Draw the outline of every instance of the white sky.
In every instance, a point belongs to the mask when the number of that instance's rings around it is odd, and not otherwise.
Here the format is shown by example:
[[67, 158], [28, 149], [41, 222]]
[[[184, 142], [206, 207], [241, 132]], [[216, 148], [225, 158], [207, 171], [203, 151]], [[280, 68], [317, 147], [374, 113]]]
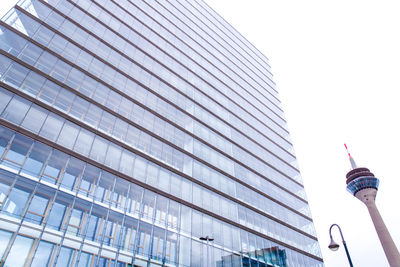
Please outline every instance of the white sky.
[[[236, 0], [206, 0], [209, 4], [269, 58], [288, 122], [311, 208], [326, 267], [348, 266], [343, 246], [336, 252], [331, 252], [327, 247], [329, 241], [328, 228], [333, 223], [338, 223], [341, 227], [355, 266], [370, 267], [384, 267], [388, 264], [365, 206], [345, 190], [345, 175], [350, 167], [343, 145], [346, 141], [359, 166], [367, 166], [381, 181], [377, 199], [377, 205], [396, 244], [400, 247], [400, 202], [396, 194], [400, 187], [398, 169], [398, 154], [400, 150], [400, 129], [399, 124], [400, 107], [397, 103], [400, 99], [400, 31], [399, 1], [343, 0], [330, 1], [306, 0], [302, 1], [290, 0], [277, 1], [267, 0], [240, 1]], [[0, 0], [0, 17], [4, 13], [15, 0]], [[341, 239], [336, 229], [333, 234], [338, 244]]]
[[[329, 238], [328, 229], [334, 222], [341, 226], [354, 266], [371, 267], [382, 267], [389, 266], [366, 208], [363, 204], [346, 191], [345, 176], [350, 167], [343, 143], [346, 142], [358, 165], [368, 167], [381, 181], [376, 203], [395, 243], [400, 247], [400, 202], [397, 193], [400, 187], [398, 165], [400, 147], [399, 106], [400, 72], [400, 5], [399, 1], [341, 0], [331, 1], [309, 0], [302, 1], [290, 0], [277, 1], [267, 0], [240, 1], [236, 0], [206, 0], [210, 5], [270, 59], [270, 63], [283, 105], [302, 174], [326, 267], [349, 266], [343, 246], [336, 253], [328, 250]], [[335, 228], [333, 235], [337, 242], [341, 244], [340, 235]]]

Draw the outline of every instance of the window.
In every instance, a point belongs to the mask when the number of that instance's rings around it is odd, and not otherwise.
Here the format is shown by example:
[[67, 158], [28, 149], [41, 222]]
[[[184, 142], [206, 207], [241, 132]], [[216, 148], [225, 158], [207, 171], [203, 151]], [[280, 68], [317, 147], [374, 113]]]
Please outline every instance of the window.
[[103, 239], [103, 244], [114, 247], [116, 242], [118, 242], [119, 239], [119, 235], [121, 226], [119, 221], [120, 217], [121, 216], [117, 213], [112, 211], [110, 211], [108, 218], [108, 219], [104, 224], [103, 232], [104, 236]]
[[59, 194], [53, 205], [50, 212], [47, 223], [47, 227], [49, 227], [56, 230], [61, 230], [62, 226], [63, 228], [64, 221], [67, 216], [68, 212], [68, 203], [72, 203], [72, 200], [69, 196], [69, 198]]
[[7, 231], [1, 230], [0, 231], [0, 259], [2, 258], [10, 240], [13, 234], [13, 233]]
[[150, 252], [150, 248], [151, 238], [150, 240], [151, 232], [151, 225], [141, 221], [139, 227], [138, 233], [138, 237], [137, 248], [136, 253], [140, 255], [147, 256], [148, 256]]
[[77, 139], [75, 143], [74, 148], [73, 150], [85, 156], [88, 156], [89, 153], [94, 139], [94, 134], [87, 130], [82, 128], [80, 128], [80, 131], [77, 137]]
[[122, 240], [121, 249], [122, 249], [126, 251], [133, 251], [137, 232], [136, 230], [138, 226], [138, 221], [132, 218], [128, 217], [127, 216], [122, 230]]
[[42, 87], [46, 80], [44, 77], [32, 71], [30, 71], [27, 76], [24, 82], [21, 86], [21, 90], [31, 96], [36, 98], [40, 91]]
[[155, 227], [154, 227], [153, 231], [152, 250], [152, 258], [160, 261], [163, 260], [164, 256], [165, 238], [165, 230], [161, 228]]
[[129, 186], [129, 182], [125, 180], [118, 177], [115, 179], [117, 179], [113, 192], [110, 198], [111, 204], [114, 207], [121, 209], [125, 209], [126, 200], [128, 192]]
[[47, 146], [37, 142], [35, 142], [31, 151], [21, 171], [21, 173], [29, 175], [35, 177], [39, 177], [43, 167], [51, 151], [51, 149]]
[[67, 155], [57, 150], [53, 150], [51, 155], [43, 172], [42, 180], [54, 184], [58, 184], [60, 180], [60, 178], [65, 168], [68, 159]]
[[4, 205], [3, 211], [2, 212], [17, 218], [20, 218], [23, 214], [26, 205], [30, 194], [30, 191], [26, 188], [23, 187], [19, 185], [16, 185], [11, 191]]
[[79, 259], [79, 263], [77, 267], [89, 267], [94, 266], [94, 260], [95, 258], [93, 254], [90, 254], [85, 252], [81, 252], [80, 258]]
[[102, 172], [102, 175], [96, 189], [95, 196], [96, 200], [109, 204], [110, 198], [114, 184], [115, 177], [109, 173], [105, 172]]
[[136, 215], [136, 216], [139, 215], [140, 211], [140, 204], [142, 200], [143, 191], [145, 191], [142, 188], [137, 186], [132, 183], [130, 183], [130, 189], [128, 197], [127, 210], [128, 213]]
[[70, 158], [70, 159], [63, 175], [61, 182], [61, 187], [71, 190], [75, 190], [77, 186], [77, 182], [78, 182], [82, 174], [85, 164], [81, 161], [75, 158]]
[[58, 136], [59, 133], [64, 122], [64, 119], [57, 115], [50, 113], [49, 114], [39, 134], [47, 139], [54, 142]]
[[26, 62], [31, 65], [34, 65], [35, 61], [36, 62], [40, 55], [43, 51], [42, 49], [31, 43], [28, 43], [18, 57], [22, 60]]
[[25, 118], [23, 121], [21, 126], [36, 134], [39, 133], [40, 130], [48, 114], [47, 110], [36, 105], [37, 104], [32, 104], [32, 105]]
[[41, 225], [43, 222], [49, 211], [50, 203], [50, 195], [48, 194], [46, 195], [42, 193], [38, 193], [33, 196], [25, 216], [25, 220], [26, 220], [33, 223]]
[[16, 134], [13, 140], [11, 145], [4, 155], [3, 158], [4, 159], [3, 164], [7, 166], [11, 167], [15, 169], [20, 169], [31, 146], [33, 142], [32, 139], [31, 139], [20, 134]]
[[29, 71], [28, 69], [24, 67], [19, 64], [15, 63], [13, 63], [10, 67], [7, 73], [5, 74], [3, 79], [5, 83], [15, 88], [19, 88], [27, 75]]
[[100, 239], [101, 235], [102, 226], [104, 222], [104, 215], [105, 217], [107, 213], [107, 209], [103, 208], [96, 205], [94, 206], [93, 207], [92, 212], [89, 219], [88, 220], [86, 234], [85, 238], [86, 238], [93, 241], [97, 241]]
[[4, 111], [1, 117], [17, 125], [21, 123], [25, 116], [31, 104], [32, 103], [28, 101], [21, 97], [14, 95], [13, 99], [10, 101], [7, 107]]
[[1, 114], [6, 106], [7, 106], [11, 99], [13, 95], [13, 94], [8, 91], [7, 91], [3, 88], [0, 87], [0, 114]]
[[34, 267], [49, 266], [53, 263], [55, 256], [55, 251], [56, 245], [52, 243], [41, 240], [39, 244], [30, 267]]
[[76, 252], [76, 251], [77, 250], [66, 247], [62, 247], [57, 260], [56, 267], [66, 267], [73, 266], [75, 260]]
[[15, 240], [5, 261], [4, 266], [5, 267], [24, 266], [28, 258], [32, 251], [31, 250], [33, 249], [34, 239], [32, 238], [27, 237], [18, 235]]
[[72, 210], [70, 216], [67, 226], [67, 230], [66, 230], [68, 234], [76, 235], [76, 236], [81, 234], [86, 219], [87, 213], [87, 211], [82, 208], [84, 207], [77, 202], [75, 206]]
[[94, 189], [98, 180], [100, 173], [100, 169], [97, 168], [91, 165], [86, 165], [86, 167], [83, 174], [78, 188], [78, 192], [86, 196], [93, 196], [94, 192]]

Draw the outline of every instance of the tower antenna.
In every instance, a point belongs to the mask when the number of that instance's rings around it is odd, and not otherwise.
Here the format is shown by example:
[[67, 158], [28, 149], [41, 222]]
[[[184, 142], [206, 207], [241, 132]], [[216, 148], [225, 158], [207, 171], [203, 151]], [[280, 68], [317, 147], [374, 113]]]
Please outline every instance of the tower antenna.
[[352, 168], [352, 169], [356, 169], [357, 167], [356, 163], [355, 162], [350, 153], [346, 144], [344, 144], [345, 147], [348, 154], [349, 158]]

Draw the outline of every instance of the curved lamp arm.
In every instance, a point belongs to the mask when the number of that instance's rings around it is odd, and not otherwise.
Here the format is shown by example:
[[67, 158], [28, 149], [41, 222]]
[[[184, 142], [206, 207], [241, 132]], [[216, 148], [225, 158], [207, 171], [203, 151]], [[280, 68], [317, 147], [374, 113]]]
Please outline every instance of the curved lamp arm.
[[334, 251], [338, 250], [339, 246], [333, 239], [332, 234], [332, 229], [335, 225], [338, 228], [342, 239], [342, 242], [344, 246], [346, 253], [350, 266], [351, 267], [353, 267], [352, 261], [350, 255], [345, 241], [340, 227], [336, 224], [333, 224], [330, 226], [329, 233], [331, 241], [328, 247], [332, 250]]

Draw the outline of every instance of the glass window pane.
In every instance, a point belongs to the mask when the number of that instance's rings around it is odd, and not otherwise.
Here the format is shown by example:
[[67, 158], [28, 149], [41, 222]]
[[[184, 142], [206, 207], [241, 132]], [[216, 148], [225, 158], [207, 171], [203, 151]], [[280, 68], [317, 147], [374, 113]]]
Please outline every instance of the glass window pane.
[[74, 148], [73, 150], [85, 156], [88, 156], [92, 144], [94, 139], [94, 134], [89, 131], [85, 129], [81, 128], [74, 146]]
[[126, 251], [133, 251], [134, 249], [134, 245], [136, 237], [137, 229], [138, 225], [138, 221], [130, 217], [126, 217], [122, 231], [122, 236], [121, 240], [122, 244], [120, 244], [121, 249], [125, 250]]
[[32, 262], [30, 266], [33, 267], [50, 266], [50, 265], [52, 259], [52, 255], [55, 247], [55, 244], [44, 241], [40, 241], [39, 245], [37, 249]]
[[71, 92], [64, 89], [61, 89], [55, 101], [54, 106], [55, 107], [60, 110], [61, 110], [66, 113], [70, 112], [70, 108], [76, 96]]
[[62, 247], [58, 258], [55, 266], [58, 267], [68, 267], [73, 266], [74, 258], [75, 254], [75, 250], [66, 247]]
[[183, 266], [191, 266], [191, 256], [190, 258], [191, 252], [190, 253], [191, 248], [191, 239], [184, 236], [180, 236], [179, 253], [179, 263]]
[[96, 189], [95, 198], [100, 201], [104, 203], [109, 203], [110, 199], [110, 197], [114, 184], [115, 178], [116, 177], [107, 172], [102, 172], [102, 174], [100, 180]]
[[80, 127], [79, 127], [72, 123], [68, 121], [66, 121], [60, 133], [58, 138], [57, 143], [67, 148], [72, 149], [73, 146], [77, 137], [79, 130]]
[[90, 239], [88, 240], [96, 241], [100, 239], [101, 235], [101, 231], [102, 225], [104, 222], [104, 217], [106, 216], [107, 212], [105, 208], [95, 205], [92, 210], [90, 217], [88, 220], [86, 234], [85, 238]]
[[163, 252], [165, 245], [165, 230], [161, 228], [156, 227], [155, 226], [153, 230], [152, 247], [152, 254], [151, 254], [153, 259], [160, 261], [164, 258], [164, 254]]
[[47, 46], [50, 41], [52, 38], [54, 34], [54, 32], [48, 29], [46, 26], [42, 25], [41, 25], [37, 31], [34, 37], [33, 38], [40, 43], [46, 46]]
[[122, 148], [118, 146], [111, 143], [110, 143], [106, 154], [105, 165], [106, 165], [116, 170], [118, 170], [120, 160], [119, 160], [121, 156]]
[[9, 149], [4, 156], [4, 160], [2, 164], [4, 164], [10, 167], [17, 169], [19, 169], [23, 163], [28, 152], [30, 148], [33, 143], [33, 140], [21, 134], [16, 134]]
[[26, 114], [31, 104], [31, 102], [19, 96], [15, 95], [6, 108], [1, 117], [17, 125], [19, 125], [22, 121]]
[[27, 42], [27, 40], [8, 30], [2, 29], [2, 30], [4, 34], [1, 35], [1, 39], [0, 46], [2, 49], [15, 56], [17, 56], [23, 48]]
[[61, 88], [61, 87], [54, 83], [48, 80], [46, 80], [37, 97], [43, 102], [49, 104], [49, 105], [53, 105], [58, 94]]
[[16, 63], [13, 63], [10, 67], [6, 74], [5, 74], [3, 78], [4, 82], [12, 87], [17, 88], [19, 88], [27, 75], [29, 71], [28, 69]]
[[[0, 55], [0, 78], [1, 78], [11, 64], [12, 60], [8, 58], [3, 55]], [[2, 48], [2, 40], [3, 34], [1, 34], [2, 33], [2, 29], [0, 27], [0, 44], [0, 48]]]
[[50, 202], [50, 200], [49, 196], [42, 195], [38, 194], [35, 194], [32, 199], [30, 203], [29, 207], [25, 216], [25, 220], [41, 225], [42, 222], [45, 216], [45, 212], [46, 212]]
[[6, 128], [2, 127], [0, 127], [0, 157], [2, 157], [5, 150], [8, 145], [8, 144], [10, 140], [14, 134], [14, 132]]
[[44, 52], [40, 57], [36, 64], [36, 68], [37, 68], [47, 74], [49, 74], [54, 65], [57, 61], [57, 57], [54, 56], [47, 52]]
[[135, 157], [135, 154], [127, 150], [124, 150], [121, 157], [119, 169], [121, 172], [129, 176], [132, 176], [133, 174], [133, 169]]
[[90, 104], [89, 108], [83, 120], [88, 124], [94, 127], [96, 129], [100, 121], [102, 114], [103, 111], [98, 107], [92, 104]]
[[69, 156], [57, 150], [53, 150], [51, 155], [43, 172], [42, 180], [49, 182], [53, 184], [58, 184], [58, 182], [64, 169], [66, 164], [69, 157]]
[[91, 165], [86, 165], [86, 167], [82, 176], [79, 186], [79, 193], [84, 195], [87, 196], [93, 196], [94, 192], [94, 189], [100, 175], [100, 169], [97, 168]]
[[74, 101], [70, 111], [69, 114], [79, 120], [83, 120], [84, 117], [87, 111], [90, 104], [89, 102], [79, 97], [76, 97], [76, 98]]
[[33, 104], [27, 114], [23, 121], [21, 126], [27, 129], [36, 134], [39, 132], [48, 114], [47, 110], [35, 104]]
[[44, 77], [32, 71], [27, 75], [27, 76], [24, 82], [21, 86], [21, 90], [31, 96], [36, 98], [37, 94], [38, 95], [46, 80]]
[[57, 115], [50, 113], [47, 118], [40, 132], [40, 135], [51, 141], [55, 141], [58, 136], [59, 133], [64, 122], [63, 118]]
[[67, 230], [66, 228], [67, 233], [73, 235], [78, 236], [76, 235], [81, 235], [84, 225], [84, 224], [86, 220], [87, 212], [86, 208], [90, 208], [90, 204], [84, 201], [76, 201], [74, 207], [71, 211], [69, 219], [67, 225]]
[[51, 149], [47, 146], [43, 144], [36, 142], [33, 147], [27, 159], [26, 160], [21, 172], [22, 173], [30, 175], [35, 177], [39, 177], [41, 171], [43, 166], [44, 165], [47, 158], [50, 153]]
[[126, 200], [128, 192], [129, 186], [129, 182], [125, 180], [118, 177], [117, 178], [111, 198], [112, 203], [112, 206], [120, 209], [124, 209], [125, 208]]
[[31, 250], [34, 240], [33, 238], [29, 238], [24, 236], [17, 236], [11, 249], [7, 257], [5, 262], [4, 267], [23, 267]]
[[147, 161], [140, 157], [136, 157], [135, 161], [134, 170], [134, 178], [139, 180], [144, 181], [146, 177], [145, 175], [146, 173]]
[[37, 46], [31, 43], [28, 43], [18, 57], [22, 60], [26, 62], [31, 65], [34, 65], [35, 61], [36, 62], [43, 50]]
[[68, 204], [72, 202], [72, 198], [68, 196], [62, 195], [58, 195], [58, 196], [53, 205], [50, 212], [46, 226], [56, 230], [61, 230], [64, 220], [67, 216], [68, 208]]
[[5, 251], [11, 238], [12, 234], [12, 233], [7, 231], [1, 230], [0, 231], [0, 258], [2, 258]]
[[150, 248], [151, 240], [150, 238], [151, 234], [151, 227], [153, 227], [149, 224], [144, 222], [140, 222], [138, 234], [137, 250], [136, 253], [140, 255], [147, 256], [149, 256], [150, 252]]
[[120, 234], [121, 226], [121, 219], [122, 219], [119, 213], [112, 211], [110, 211], [107, 222], [104, 224], [103, 231], [104, 235], [103, 240], [103, 244], [110, 246], [115, 247], [115, 244], [118, 242]]
[[11, 191], [7, 199], [6, 200], [4, 207], [3, 212], [14, 217], [19, 218], [20, 218], [24, 210], [31, 192], [26, 188], [24, 188], [20, 186], [15, 186]]
[[129, 192], [127, 208], [127, 212], [135, 215], [139, 215], [140, 211], [140, 204], [142, 200], [143, 190], [144, 189], [131, 183]]
[[4, 109], [10, 101], [13, 95], [13, 94], [3, 88], [0, 87], [0, 114], [2, 113]]
[[106, 155], [107, 147], [109, 142], [103, 138], [96, 136], [96, 137], [92, 146], [92, 148], [90, 154], [90, 158], [94, 159], [94, 160], [100, 162], [98, 163], [103, 163]]
[[61, 182], [61, 187], [71, 190], [74, 190], [78, 181], [79, 180], [84, 168], [85, 164], [84, 162], [79, 160], [75, 158], [70, 158], [66, 169], [63, 175]]
[[79, 259], [79, 263], [77, 267], [89, 267], [93, 266], [94, 262], [94, 256], [95, 255], [91, 254], [85, 252], [82, 252]]

